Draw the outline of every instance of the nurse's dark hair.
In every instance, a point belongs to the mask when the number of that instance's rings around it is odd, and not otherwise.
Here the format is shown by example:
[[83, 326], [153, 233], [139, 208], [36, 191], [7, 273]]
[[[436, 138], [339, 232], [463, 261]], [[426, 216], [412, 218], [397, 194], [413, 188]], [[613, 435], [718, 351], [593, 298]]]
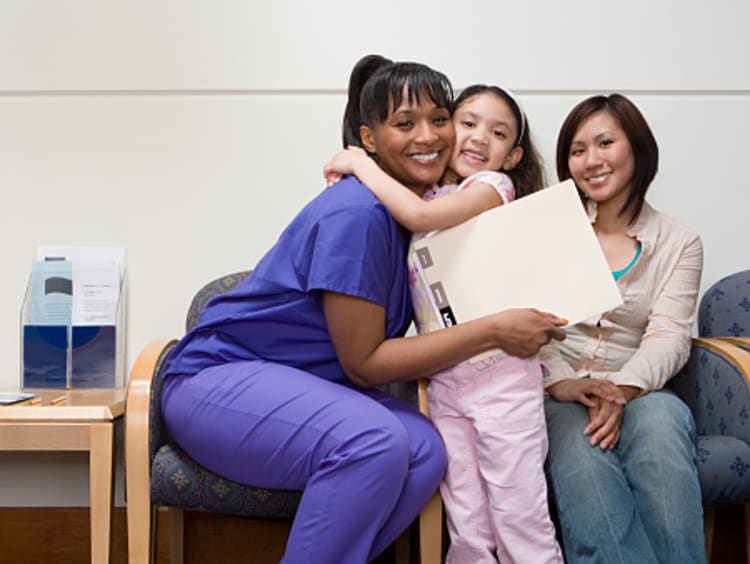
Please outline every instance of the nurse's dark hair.
[[367, 55], [356, 63], [350, 76], [347, 105], [344, 113], [342, 139], [344, 148], [351, 145], [361, 147], [360, 126], [366, 125], [371, 127], [383, 123], [387, 118], [391, 109], [399, 107], [402, 102], [405, 84], [409, 102], [418, 104], [427, 98], [438, 106], [452, 110], [453, 90], [450, 82], [445, 75], [423, 64], [410, 62], [395, 62], [379, 55]]
[[630, 220], [631, 225], [636, 220], [642, 209], [646, 193], [658, 169], [658, 144], [648, 124], [640, 111], [631, 100], [620, 94], [616, 93], [607, 96], [603, 95], [592, 96], [577, 104], [570, 112], [561, 127], [558, 137], [556, 155], [557, 173], [560, 181], [571, 178], [569, 161], [572, 142], [580, 126], [588, 117], [600, 111], [605, 111], [611, 115], [622, 129], [630, 144], [634, 160], [634, 168], [630, 191], [627, 200], [619, 211], [621, 215], [632, 209]]
[[[454, 111], [458, 111], [462, 104], [480, 94], [491, 93], [507, 104], [516, 121], [516, 132], [522, 133], [521, 138], [512, 140], [515, 146], [521, 147], [523, 154], [522, 158], [513, 169], [502, 171], [510, 177], [513, 182], [517, 198], [524, 196], [544, 188], [546, 184], [542, 159], [533, 141], [527, 117], [522, 114], [522, 110], [515, 98], [504, 89], [495, 85], [481, 84], [473, 84], [463, 89], [454, 102]], [[525, 125], [521, 127], [522, 120]]]

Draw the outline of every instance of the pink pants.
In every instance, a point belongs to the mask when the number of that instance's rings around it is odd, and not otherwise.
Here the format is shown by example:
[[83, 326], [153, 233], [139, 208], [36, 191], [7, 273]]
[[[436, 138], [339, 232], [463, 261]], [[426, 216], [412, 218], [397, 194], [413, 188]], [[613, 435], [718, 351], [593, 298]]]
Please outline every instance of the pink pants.
[[543, 407], [544, 392], [541, 366], [538, 358], [522, 359], [501, 354], [475, 363], [462, 363], [432, 378], [428, 390], [430, 416], [444, 440], [448, 455], [447, 473], [440, 489], [446, 510], [450, 541], [447, 564], [514, 563], [563, 563], [548, 509], [546, 483], [543, 468], [548, 446]]

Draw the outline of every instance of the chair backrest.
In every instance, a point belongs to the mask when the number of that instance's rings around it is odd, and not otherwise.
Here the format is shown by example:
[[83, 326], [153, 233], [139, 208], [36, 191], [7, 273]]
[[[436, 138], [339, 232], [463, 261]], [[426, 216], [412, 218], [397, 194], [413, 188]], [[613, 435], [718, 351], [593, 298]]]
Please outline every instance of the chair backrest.
[[[165, 349], [158, 361], [152, 382], [152, 388], [150, 408], [151, 418], [149, 429], [150, 436], [149, 440], [150, 460], [160, 448], [171, 440], [162, 422], [161, 413], [161, 398], [164, 381], [163, 371], [166, 359], [174, 346], [173, 344]], [[251, 271], [247, 270], [226, 275], [211, 281], [203, 286], [195, 295], [190, 305], [186, 318], [186, 331], [190, 331], [197, 323], [201, 313], [207, 304], [214, 296], [228, 291], [233, 288], [243, 280], [248, 277]]]
[[727, 276], [721, 279], [708, 288], [701, 298], [698, 313], [698, 331], [700, 337], [733, 336], [750, 336], [750, 270], [743, 270]]
[[196, 325], [203, 310], [210, 300], [214, 297], [230, 290], [236, 286], [250, 275], [251, 270], [247, 270], [229, 274], [213, 280], [203, 286], [195, 295], [189, 307], [186, 319], [186, 331], [190, 331]]

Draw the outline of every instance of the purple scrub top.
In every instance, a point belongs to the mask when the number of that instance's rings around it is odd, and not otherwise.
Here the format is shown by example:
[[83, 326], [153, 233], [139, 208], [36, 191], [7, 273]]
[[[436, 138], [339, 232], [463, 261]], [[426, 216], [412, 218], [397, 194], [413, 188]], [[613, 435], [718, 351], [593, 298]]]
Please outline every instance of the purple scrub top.
[[266, 360], [305, 370], [327, 380], [350, 383], [339, 363], [328, 331], [323, 311], [322, 291], [331, 291], [371, 301], [386, 308], [386, 338], [403, 335], [413, 318], [408, 281], [406, 256], [410, 234], [397, 223], [382, 204], [355, 177], [348, 177], [325, 190], [301, 210], [284, 231], [277, 242], [261, 260], [251, 275], [234, 289], [211, 300], [204, 310], [196, 327], [182, 338], [168, 359], [166, 374], [194, 374], [213, 365], [246, 360]]

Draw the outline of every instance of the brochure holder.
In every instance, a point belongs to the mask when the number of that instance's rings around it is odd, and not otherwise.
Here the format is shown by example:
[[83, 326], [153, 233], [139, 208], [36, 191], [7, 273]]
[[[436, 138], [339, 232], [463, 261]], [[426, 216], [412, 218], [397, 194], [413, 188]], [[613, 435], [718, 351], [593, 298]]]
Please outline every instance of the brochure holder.
[[32, 314], [32, 283], [30, 278], [24, 298], [21, 314], [21, 388], [118, 388], [124, 386], [125, 365], [127, 277], [123, 274], [116, 309], [114, 324], [87, 325], [35, 323]]

